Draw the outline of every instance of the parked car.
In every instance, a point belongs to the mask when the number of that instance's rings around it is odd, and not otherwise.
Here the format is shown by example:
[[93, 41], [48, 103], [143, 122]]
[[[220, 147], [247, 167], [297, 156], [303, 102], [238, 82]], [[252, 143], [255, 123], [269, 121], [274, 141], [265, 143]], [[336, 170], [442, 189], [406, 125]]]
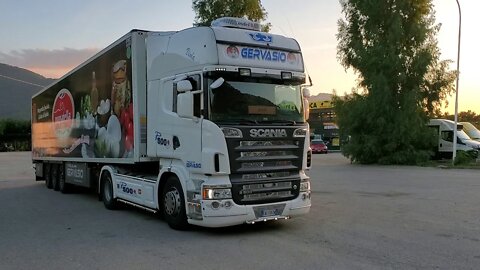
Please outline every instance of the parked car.
[[311, 145], [312, 153], [323, 153], [327, 154], [328, 152], [328, 148], [324, 141], [323, 140], [315, 139], [311, 141]]

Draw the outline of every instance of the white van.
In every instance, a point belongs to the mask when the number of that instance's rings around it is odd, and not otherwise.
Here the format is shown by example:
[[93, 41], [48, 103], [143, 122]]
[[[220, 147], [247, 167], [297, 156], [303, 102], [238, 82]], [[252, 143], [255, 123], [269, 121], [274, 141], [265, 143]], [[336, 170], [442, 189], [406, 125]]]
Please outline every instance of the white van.
[[459, 123], [463, 125], [463, 130], [472, 140], [479, 141], [480, 143], [480, 130], [475, 127], [474, 125], [469, 122], [461, 122]]
[[[445, 119], [431, 119], [428, 124], [428, 126], [436, 130], [436, 134], [438, 134], [438, 144], [436, 150], [436, 156], [441, 157], [451, 158], [453, 151], [453, 146], [454, 128], [455, 124], [454, 121], [449, 120]], [[458, 123], [457, 124], [457, 146], [456, 144], [457, 151], [460, 150], [466, 151], [473, 150], [480, 151], [480, 142], [471, 139], [463, 130], [463, 125]]]

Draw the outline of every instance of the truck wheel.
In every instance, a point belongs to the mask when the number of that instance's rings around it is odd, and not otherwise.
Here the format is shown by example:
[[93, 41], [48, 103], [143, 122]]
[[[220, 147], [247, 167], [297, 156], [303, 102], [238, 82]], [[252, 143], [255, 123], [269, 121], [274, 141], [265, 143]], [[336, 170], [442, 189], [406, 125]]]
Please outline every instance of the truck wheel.
[[52, 185], [51, 168], [51, 164], [47, 163], [44, 163], [44, 175], [46, 187], [49, 189], [52, 189], [53, 185]]
[[69, 192], [70, 188], [70, 185], [66, 183], [65, 182], [65, 166], [66, 165], [62, 164], [59, 166], [58, 175], [58, 180], [59, 178], [58, 184], [60, 192], [64, 194]]
[[103, 202], [105, 207], [110, 210], [114, 210], [117, 209], [118, 205], [117, 200], [114, 198], [113, 193], [113, 186], [111, 177], [109, 173], [105, 172], [102, 176], [101, 187], [101, 194]]
[[60, 190], [59, 189], [59, 175], [58, 170], [59, 172], [59, 166], [56, 164], [52, 164], [51, 167], [51, 176], [52, 188], [56, 191]]
[[172, 176], [168, 178], [162, 193], [163, 203], [163, 215], [169, 226], [174, 229], [178, 230], [182, 230], [187, 229], [188, 224], [186, 214], [185, 202], [182, 188], [180, 182], [176, 176]]

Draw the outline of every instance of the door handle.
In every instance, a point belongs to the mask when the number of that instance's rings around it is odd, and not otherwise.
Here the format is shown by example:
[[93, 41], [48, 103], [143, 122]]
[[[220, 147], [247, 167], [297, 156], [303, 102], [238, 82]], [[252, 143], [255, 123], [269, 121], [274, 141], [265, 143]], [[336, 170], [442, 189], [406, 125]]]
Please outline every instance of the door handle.
[[180, 147], [180, 142], [178, 137], [177, 136], [173, 136], [173, 149], [175, 150]]

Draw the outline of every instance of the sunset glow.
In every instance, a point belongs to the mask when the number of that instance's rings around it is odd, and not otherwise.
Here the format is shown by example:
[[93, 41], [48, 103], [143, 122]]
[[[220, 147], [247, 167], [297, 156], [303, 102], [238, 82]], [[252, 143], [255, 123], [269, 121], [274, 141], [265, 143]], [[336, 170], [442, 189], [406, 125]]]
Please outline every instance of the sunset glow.
[[[8, 27], [1, 27], [0, 34], [10, 37], [0, 44], [0, 62], [29, 69], [46, 77], [55, 78], [60, 77], [76, 66], [132, 29], [143, 29], [163, 31], [170, 30], [178, 30], [191, 27], [195, 16], [191, 7], [191, 1], [170, 2], [166, 4], [161, 1], [154, 1], [134, 8], [128, 3], [116, 3], [112, 9], [112, 1], [96, 1], [89, 0], [74, 4], [66, 2], [60, 6], [50, 6], [39, 3], [26, 4], [10, 0], [5, 10], [21, 10], [27, 14], [21, 19], [9, 14], [0, 17], [0, 23]], [[268, 13], [267, 21], [273, 23], [271, 32], [296, 38], [302, 48], [307, 71], [314, 83], [312, 94], [336, 92], [340, 95], [350, 93], [355, 84], [356, 75], [350, 70], [346, 70], [338, 63], [336, 49], [337, 22], [342, 16], [339, 1], [303, 1], [301, 5], [292, 0], [263, 0], [262, 4]], [[476, 12], [480, 9], [480, 2], [460, 0], [462, 7], [462, 30], [459, 95], [459, 111], [471, 110], [480, 113], [480, 104], [477, 100], [480, 87], [477, 69], [478, 55], [476, 50], [477, 24]], [[443, 59], [453, 60], [451, 70], [456, 68], [458, 25], [458, 8], [455, 0], [433, 0], [437, 22], [442, 24], [438, 39]], [[114, 17], [128, 15], [129, 20], [116, 20], [115, 24], [105, 23], [103, 18]], [[454, 96], [448, 99], [450, 105], [446, 110], [452, 113], [454, 109]], [[37, 26], [34, 31], [30, 27], [33, 23]], [[23, 34], [11, 36], [11, 32]], [[60, 16], [51, 16], [52, 12]]]

